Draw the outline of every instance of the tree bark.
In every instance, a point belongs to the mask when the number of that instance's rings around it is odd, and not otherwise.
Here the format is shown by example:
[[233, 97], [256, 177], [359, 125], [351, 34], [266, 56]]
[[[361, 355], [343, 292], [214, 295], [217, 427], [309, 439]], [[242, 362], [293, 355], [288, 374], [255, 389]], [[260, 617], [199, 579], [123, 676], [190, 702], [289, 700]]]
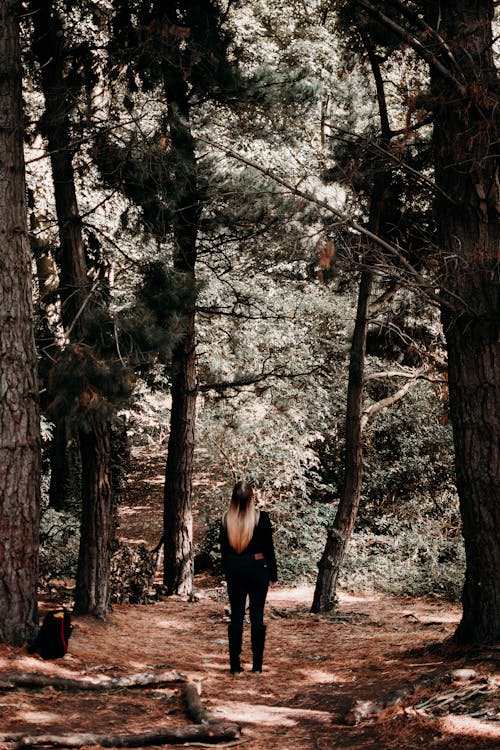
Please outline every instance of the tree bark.
[[41, 674], [20, 672], [12, 673], [0, 673], [0, 690], [4, 691], [23, 687], [34, 688], [51, 687], [58, 690], [99, 692], [99, 691], [122, 690], [127, 688], [148, 687], [158, 687], [175, 682], [185, 682], [185, 677], [178, 672], [169, 671], [154, 673], [144, 673], [115, 678], [107, 677], [87, 678], [83, 677], [78, 679]]
[[23, 145], [22, 76], [16, 9], [18, 4], [12, 0], [0, 0], [0, 315], [0, 640], [18, 646], [35, 635], [38, 620], [37, 601], [40, 464], [40, 443], [38, 403], [37, 362], [34, 344], [30, 247], [28, 242]]
[[[456, 478], [461, 510], [466, 558], [466, 573], [462, 599], [463, 616], [455, 636], [463, 643], [488, 643], [500, 639], [500, 372], [498, 255], [500, 246], [500, 175], [497, 155], [500, 129], [499, 78], [493, 59], [492, 21], [494, 9], [493, 0], [447, 0], [440, 3], [440, 34], [446, 40], [456, 67], [455, 74], [466, 94], [459, 97], [453, 82], [431, 66], [432, 91], [434, 104], [434, 153], [436, 182], [453, 201], [447, 201], [440, 192], [436, 200], [436, 215], [441, 253], [441, 274], [444, 302], [454, 301], [455, 313], [446, 304], [442, 308], [442, 319], [447, 342], [450, 406], [454, 437]], [[437, 9], [427, 12], [432, 24]]]
[[[364, 371], [370, 308], [370, 300], [374, 275], [368, 267], [361, 272], [354, 332], [351, 344], [346, 408], [344, 474], [342, 493], [334, 520], [328, 532], [324, 553], [318, 565], [319, 570], [311, 609], [314, 613], [331, 611], [335, 605], [337, 581], [348, 543], [356, 522], [361, 497], [363, 468], [363, 442], [362, 437], [363, 417]], [[389, 168], [375, 173], [368, 225], [371, 232], [384, 236], [384, 212], [386, 193], [390, 180]], [[382, 144], [386, 149], [390, 141], [391, 134], [386, 105], [384, 86], [379, 64], [369, 39], [365, 37], [364, 42], [369, 56], [376, 85], [380, 117]]]
[[[34, 31], [33, 47], [40, 66], [45, 105], [42, 128], [47, 140], [51, 162], [60, 244], [58, 259], [60, 268], [60, 293], [62, 304], [62, 319], [68, 340], [74, 343], [86, 342], [91, 346], [95, 343], [89, 337], [88, 316], [95, 303], [89, 298], [90, 288], [87, 272], [87, 262], [77, 199], [70, 132], [71, 93], [64, 75], [66, 59], [64, 30], [51, 0], [31, 0], [30, 5]], [[75, 610], [81, 614], [88, 613], [103, 618], [109, 612], [110, 602], [109, 582], [111, 542], [113, 536], [110, 426], [108, 421], [92, 418], [89, 429], [81, 430], [78, 436], [81, 456], [82, 519], [75, 599]], [[56, 434], [66, 436], [58, 452], [59, 461], [68, 462], [67, 429], [64, 417], [58, 416]], [[60, 463], [54, 461], [53, 468], [59, 480], [63, 479]], [[58, 491], [55, 480], [50, 486], [53, 497]], [[59, 486], [59, 494], [65, 491], [65, 482]]]
[[0, 735], [0, 742], [15, 743], [16, 750], [23, 748], [51, 747], [78, 748], [86, 746], [117, 747], [139, 747], [174, 744], [208, 743], [212, 744], [236, 739], [239, 735], [239, 728], [236, 724], [226, 723], [216, 723], [208, 725], [189, 725], [174, 727], [162, 727], [140, 734], [116, 734], [72, 733], [35, 735], [31, 736], [18, 734]]
[[[59, 244], [57, 255], [59, 284], [58, 288], [64, 328], [73, 341], [83, 338], [86, 313], [84, 301], [89, 288], [86, 262], [78, 209], [71, 149], [69, 111], [71, 99], [63, 76], [64, 36], [60, 21], [54, 16], [51, 0], [30, 0], [30, 8], [34, 32], [33, 51], [40, 65], [40, 72], [45, 103], [45, 110], [41, 120], [41, 128], [47, 140], [54, 185], [54, 195], [58, 220]], [[55, 430], [51, 448], [51, 479], [49, 489], [49, 499], [51, 506], [58, 510], [65, 508], [68, 474], [67, 455], [69, 430], [64, 417], [58, 414], [55, 418]]]
[[201, 688], [200, 684], [190, 680], [186, 684], [184, 690], [184, 696], [186, 704], [186, 710], [188, 718], [196, 724], [211, 724], [217, 722], [215, 716], [209, 711], [203, 707], [200, 696], [201, 692]]
[[94, 420], [89, 431], [80, 431], [80, 446], [82, 465], [82, 493], [84, 500], [82, 507], [79, 554], [76, 579], [74, 611], [79, 614], [91, 614], [103, 620], [110, 610], [110, 567], [111, 545], [113, 533], [113, 511], [109, 461], [110, 451], [110, 432], [108, 423]]
[[34, 32], [33, 47], [39, 65], [45, 104], [45, 110], [41, 120], [41, 129], [46, 137], [52, 170], [59, 235], [59, 249], [57, 257], [59, 269], [59, 290], [62, 306], [62, 315], [65, 331], [71, 330], [73, 342], [84, 338], [86, 310], [84, 304], [90, 288], [75, 185], [73, 162], [73, 150], [71, 145], [69, 112], [71, 107], [71, 93], [64, 77], [65, 53], [65, 37], [61, 22], [54, 10], [52, 0], [30, 0], [30, 9]]
[[361, 272], [355, 327], [351, 344], [346, 412], [344, 475], [343, 490], [337, 511], [332, 525], [329, 529], [325, 549], [319, 564], [319, 569], [311, 611], [316, 613], [331, 611], [335, 605], [337, 580], [345, 553], [358, 513], [362, 484], [362, 467], [363, 449], [361, 429], [361, 421], [363, 405], [364, 367], [369, 310], [369, 302], [373, 279], [372, 271], [366, 270]]
[[[197, 396], [195, 321], [195, 307], [197, 244], [198, 227], [201, 210], [197, 174], [195, 142], [190, 129], [190, 109], [187, 84], [183, 70], [183, 52], [177, 39], [170, 48], [172, 58], [163, 61], [163, 81], [167, 105], [169, 133], [176, 162], [175, 180], [177, 196], [173, 224], [174, 248], [174, 268], [185, 283], [184, 304], [181, 313], [185, 320], [185, 334], [172, 353], [171, 413], [164, 495], [164, 584], [168, 594], [191, 595], [193, 580], [193, 542], [191, 497]], [[167, 17], [162, 20], [168, 24]]]
[[193, 315], [189, 323], [189, 331], [174, 351], [172, 361], [173, 370], [171, 392], [172, 401], [164, 493], [164, 575], [163, 580], [168, 594], [191, 595], [193, 580], [193, 558], [192, 481], [196, 409], [196, 371]]

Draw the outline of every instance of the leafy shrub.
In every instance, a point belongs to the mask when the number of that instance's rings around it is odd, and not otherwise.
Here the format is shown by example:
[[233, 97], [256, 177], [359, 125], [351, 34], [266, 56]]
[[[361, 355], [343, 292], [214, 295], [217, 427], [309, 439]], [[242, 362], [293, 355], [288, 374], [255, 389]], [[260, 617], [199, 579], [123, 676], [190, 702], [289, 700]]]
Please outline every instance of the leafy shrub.
[[[363, 527], [352, 535], [339, 576], [339, 587], [352, 591], [373, 589], [396, 595], [426, 596], [435, 594], [452, 601], [459, 600], [464, 577], [465, 559], [456, 497], [441, 498], [442, 503], [447, 503], [447, 510], [437, 519], [430, 514], [425, 504], [420, 505], [420, 514], [415, 513], [411, 519], [386, 514], [371, 522], [371, 530]], [[318, 570], [317, 566], [323, 552], [327, 536], [327, 528], [334, 518], [335, 506], [322, 503], [296, 503], [273, 514], [280, 583], [315, 583]]]
[[442, 538], [430, 523], [413, 530], [408, 529], [395, 535], [375, 535], [365, 531], [354, 534], [347, 552], [344, 565], [339, 576], [339, 586], [350, 591], [358, 591], [362, 589], [373, 589], [396, 595], [422, 596], [437, 595], [451, 601], [459, 600], [464, 579], [465, 559], [463, 545], [460, 539], [449, 541]]
[[75, 576], [79, 550], [79, 519], [70, 512], [62, 511], [57, 511], [52, 508], [47, 508], [42, 513], [40, 531], [40, 578], [44, 585], [55, 579], [62, 578], [71, 578]]
[[120, 603], [141, 604], [148, 603], [157, 598], [157, 592], [154, 587], [154, 581], [158, 560], [158, 552], [152, 552], [144, 545], [131, 545], [120, 542], [116, 542], [111, 559], [111, 573], [110, 577], [112, 602]]

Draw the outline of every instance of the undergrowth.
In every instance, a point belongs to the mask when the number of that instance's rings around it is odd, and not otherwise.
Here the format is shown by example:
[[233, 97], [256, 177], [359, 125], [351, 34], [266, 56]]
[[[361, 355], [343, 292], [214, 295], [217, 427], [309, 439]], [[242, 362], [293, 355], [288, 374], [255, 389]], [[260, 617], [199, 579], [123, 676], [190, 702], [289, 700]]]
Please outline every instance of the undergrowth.
[[[349, 591], [376, 590], [395, 595], [423, 596], [436, 595], [451, 601], [459, 600], [464, 576], [465, 558], [458, 520], [458, 512], [454, 507], [440, 517], [436, 514], [432, 517], [427, 516], [428, 508], [421, 507], [418, 515], [408, 514], [403, 521], [395, 514], [388, 514], [366, 523], [352, 535], [339, 576], [339, 587]], [[318, 564], [325, 546], [328, 526], [333, 519], [336, 506], [316, 503], [299, 509], [295, 507], [286, 512], [272, 514], [274, 523], [280, 582], [288, 584], [314, 583], [318, 572]]]

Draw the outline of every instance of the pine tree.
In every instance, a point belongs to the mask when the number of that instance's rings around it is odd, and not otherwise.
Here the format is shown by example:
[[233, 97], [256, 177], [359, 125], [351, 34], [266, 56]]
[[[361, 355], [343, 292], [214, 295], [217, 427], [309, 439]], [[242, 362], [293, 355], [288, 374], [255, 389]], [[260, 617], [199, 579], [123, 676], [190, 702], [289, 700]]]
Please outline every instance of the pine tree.
[[[76, 576], [75, 611], [104, 618], [110, 609], [110, 560], [113, 535], [113, 504], [111, 470], [111, 434], [112, 394], [116, 395], [124, 381], [120, 366], [111, 366], [107, 359], [114, 348], [109, 346], [111, 322], [107, 307], [107, 291], [101, 278], [91, 286], [88, 250], [85, 245], [75, 183], [74, 150], [71, 140], [71, 115], [77, 93], [87, 81], [74, 75], [71, 87], [67, 70], [71, 52], [66, 46], [65, 30], [55, 3], [50, 0], [31, 0], [30, 6], [33, 29], [33, 51], [38, 63], [45, 108], [40, 127], [46, 139], [51, 164], [59, 237], [58, 265], [62, 323], [66, 341], [62, 349], [54, 354], [55, 363], [50, 377], [49, 390], [53, 394], [52, 415], [56, 422], [55, 446], [62, 452], [63, 461], [67, 460], [68, 435], [77, 443], [80, 453], [82, 512], [80, 534], [80, 549]], [[51, 481], [52, 492], [64, 492], [63, 476], [56, 472]], [[53, 473], [58, 463], [53, 463]]]
[[213, 98], [225, 99], [232, 77], [231, 69], [226, 59], [226, 40], [219, 24], [219, 9], [216, 3], [186, 2], [170, 3], [167, 9], [162, 3], [141, 4], [115, 3], [115, 33], [110, 44], [110, 58], [117, 67], [125, 65], [130, 89], [123, 97], [124, 106], [133, 111], [139, 79], [144, 92], [156, 90], [164, 100], [160, 120], [148, 155], [150, 170], [134, 157], [134, 148], [124, 149], [105, 136], [98, 144], [95, 156], [106, 179], [120, 185], [126, 196], [142, 208], [144, 232], [163, 244], [167, 238], [171, 251], [171, 274], [159, 275], [157, 281], [175, 278], [179, 290], [177, 314], [183, 329], [173, 334], [169, 368], [171, 383], [171, 413], [165, 484], [164, 523], [164, 582], [167, 593], [191, 594], [193, 572], [191, 493], [197, 391], [195, 319], [197, 243], [202, 205], [202, 194], [195, 140], [192, 130], [192, 108], [197, 101]]
[[447, 343], [450, 410], [454, 433], [456, 478], [461, 508], [467, 565], [463, 597], [463, 617], [456, 635], [463, 642], [484, 643], [497, 640], [500, 632], [499, 579], [500, 559], [498, 449], [499, 356], [497, 307], [499, 227], [498, 217], [499, 195], [497, 148], [500, 119], [498, 108], [498, 71], [494, 64], [492, 26], [494, 3], [486, 0], [471, 4], [465, 0], [449, 0], [440, 3], [355, 0], [338, 5], [359, 13], [374, 44], [390, 52], [402, 46], [428, 65], [430, 87], [418, 104], [431, 115], [433, 131], [433, 162], [435, 181], [435, 222], [439, 246], [427, 260], [427, 271], [440, 291], [441, 316]]
[[40, 440], [36, 359], [33, 334], [33, 313], [31, 297], [31, 263], [27, 229], [23, 144], [22, 80], [20, 48], [18, 34], [17, 3], [10, 0], [0, 0], [0, 166], [0, 245], [2, 249], [0, 268], [0, 575], [0, 640], [18, 646], [35, 635], [37, 626], [38, 533], [39, 527], [40, 459]]

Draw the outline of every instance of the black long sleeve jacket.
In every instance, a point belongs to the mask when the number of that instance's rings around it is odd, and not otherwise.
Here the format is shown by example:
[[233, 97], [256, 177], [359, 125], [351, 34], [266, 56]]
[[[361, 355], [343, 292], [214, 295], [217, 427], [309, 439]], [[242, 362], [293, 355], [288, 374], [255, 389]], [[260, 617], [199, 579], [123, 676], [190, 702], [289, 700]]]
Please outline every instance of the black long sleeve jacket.
[[277, 582], [277, 565], [273, 541], [273, 531], [271, 522], [267, 511], [260, 511], [259, 518], [252, 537], [247, 547], [241, 553], [237, 553], [230, 545], [224, 520], [221, 522], [220, 535], [220, 542], [223, 567], [226, 568], [225, 562], [228, 555], [249, 554], [256, 554], [260, 553], [264, 555], [268, 563], [269, 569], [269, 578], [271, 582]]

